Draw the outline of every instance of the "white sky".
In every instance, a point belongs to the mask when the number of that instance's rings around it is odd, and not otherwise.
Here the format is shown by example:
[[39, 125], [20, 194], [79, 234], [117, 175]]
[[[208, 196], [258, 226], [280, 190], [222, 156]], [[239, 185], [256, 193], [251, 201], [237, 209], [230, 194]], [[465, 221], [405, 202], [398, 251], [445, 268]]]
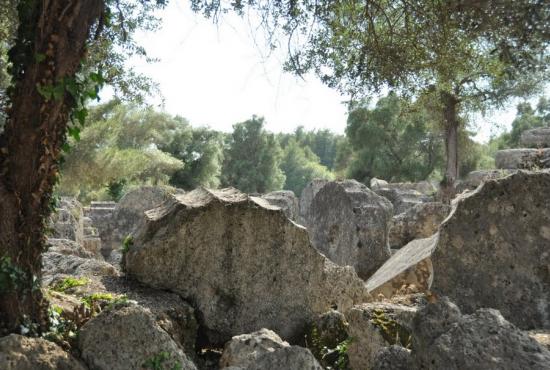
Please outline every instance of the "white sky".
[[[173, 115], [178, 114], [186, 118], [195, 126], [205, 125], [217, 130], [230, 131], [234, 123], [241, 122], [255, 114], [266, 118], [267, 129], [274, 132], [292, 132], [299, 124], [309, 129], [320, 129], [327, 128], [337, 133], [343, 133], [346, 125], [346, 108], [341, 102], [346, 99], [324, 85], [314, 75], [303, 80], [282, 71], [284, 51], [277, 51], [270, 56], [262, 55], [265, 51], [260, 35], [256, 44], [248, 22], [232, 14], [224, 16], [218, 25], [191, 11], [187, 1], [171, 1], [166, 9], [162, 11], [163, 28], [155, 33], [139, 34], [136, 40], [146, 48], [151, 57], [159, 58], [161, 62], [150, 64], [137, 60], [129, 62], [139, 71], [147, 75], [160, 84], [160, 89], [165, 99], [165, 110]], [[484, 142], [497, 127], [508, 127], [515, 116], [515, 102], [506, 111], [496, 112], [488, 117], [477, 119], [478, 132], [477, 139]]]

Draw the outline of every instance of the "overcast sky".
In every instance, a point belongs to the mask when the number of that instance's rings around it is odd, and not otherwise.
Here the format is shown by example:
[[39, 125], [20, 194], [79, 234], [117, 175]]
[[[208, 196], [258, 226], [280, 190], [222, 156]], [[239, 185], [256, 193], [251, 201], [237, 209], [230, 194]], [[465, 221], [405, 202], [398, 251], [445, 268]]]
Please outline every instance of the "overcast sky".
[[[155, 33], [139, 34], [138, 39], [152, 57], [160, 58], [160, 62], [152, 64], [134, 60], [130, 63], [139, 71], [151, 77], [158, 83], [165, 99], [165, 111], [185, 117], [195, 126], [206, 125], [218, 130], [229, 131], [234, 123], [244, 121], [254, 114], [264, 116], [269, 130], [275, 132], [289, 132], [299, 125], [304, 125], [307, 129], [326, 128], [338, 133], [344, 133], [346, 122], [346, 108], [341, 102], [346, 99], [322, 84], [313, 76], [303, 80], [282, 71], [283, 52], [279, 51], [267, 56], [259, 35], [257, 42], [247, 21], [232, 15], [225, 16], [220, 24], [216, 25], [189, 10], [189, 2], [171, 1], [166, 9], [162, 11], [163, 28]], [[515, 104], [511, 104], [508, 110], [494, 113], [487, 117], [477, 119], [478, 140], [485, 141], [496, 128], [509, 126], [515, 114]]]

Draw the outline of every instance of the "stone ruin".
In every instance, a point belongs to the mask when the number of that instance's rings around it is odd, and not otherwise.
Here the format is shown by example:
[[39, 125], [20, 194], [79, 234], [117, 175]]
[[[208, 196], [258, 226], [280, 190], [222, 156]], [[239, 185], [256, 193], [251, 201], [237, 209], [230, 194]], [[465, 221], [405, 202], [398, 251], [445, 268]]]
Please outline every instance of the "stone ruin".
[[521, 171], [506, 177], [486, 182], [476, 190], [458, 197], [454, 202], [451, 213], [441, 226], [437, 234], [429, 238], [412, 241], [389, 259], [366, 284], [371, 294], [395, 295], [404, 285], [410, 284], [423, 291], [430, 289], [440, 295], [449, 296], [465, 313], [471, 313], [480, 308], [488, 307], [500, 310], [506, 319], [523, 329], [550, 328], [550, 275], [548, 271], [550, 258], [550, 172], [525, 172]]
[[261, 195], [261, 198], [267, 200], [270, 204], [278, 207], [282, 209], [285, 214], [290, 220], [298, 222], [299, 218], [299, 202], [296, 196], [293, 191], [283, 190], [281, 191], [276, 191]]
[[101, 241], [101, 252], [104, 257], [108, 257], [113, 248], [112, 245], [112, 222], [113, 216], [116, 203], [112, 201], [92, 201], [89, 207], [84, 207], [84, 216], [88, 219], [87, 223], [97, 230], [97, 234]]
[[64, 245], [72, 242], [78, 245], [93, 256], [100, 257], [101, 245], [101, 240], [99, 239], [97, 230], [91, 224], [90, 219], [84, 216], [85, 214], [83, 207], [75, 198], [63, 197], [60, 200], [57, 208], [50, 218], [48, 240], [50, 245], [53, 245], [53, 249], [59, 248], [62, 250]]
[[305, 186], [301, 193], [299, 200], [299, 213], [300, 215], [299, 219], [299, 223], [307, 227], [308, 227], [309, 223], [310, 215], [310, 208], [314, 198], [320, 189], [326, 185], [330, 181], [325, 179], [314, 179]]
[[310, 244], [306, 230], [288, 219], [280, 208], [271, 205], [262, 198], [248, 196], [234, 189], [210, 190], [201, 188], [183, 195], [178, 195], [161, 207], [148, 211], [146, 224], [139, 232], [125, 258], [125, 265], [128, 275], [150, 286], [175, 292], [191, 302], [200, 313], [205, 331], [210, 341], [217, 343], [226, 341], [235, 335], [270, 327], [285, 339], [296, 338], [304, 329], [304, 324], [334, 306], [346, 311], [352, 304], [368, 299], [364, 286], [351, 267], [339, 267], [317, 252]]
[[379, 179], [373, 178], [371, 181], [371, 189], [376, 193], [390, 200], [394, 208], [394, 215], [398, 215], [419, 204], [429, 202], [435, 201], [435, 195], [439, 189], [428, 181], [423, 181], [416, 183], [389, 183]]
[[310, 238], [313, 246], [334, 262], [344, 266], [348, 265], [353, 266], [361, 278], [366, 279], [376, 271], [391, 255], [388, 243], [389, 223], [393, 214], [393, 205], [386, 199], [378, 195], [362, 184], [354, 180], [329, 182], [319, 190], [315, 196], [309, 209]]
[[511, 170], [520, 169], [533, 170], [550, 168], [550, 128], [537, 128], [524, 131], [520, 138], [520, 143], [526, 148], [514, 149], [509, 149], [499, 150], [495, 156], [495, 161], [497, 169], [504, 169]]
[[[456, 197], [451, 207], [437, 203], [427, 184], [388, 184], [379, 179], [371, 184], [372, 189], [399, 189], [389, 193], [404, 195], [389, 202], [363, 185], [350, 181], [320, 181], [308, 188], [310, 200], [299, 200], [307, 208], [296, 211], [296, 197], [283, 191], [251, 197], [232, 189], [215, 190], [199, 189], [186, 194], [170, 195], [149, 188], [118, 203], [95, 202], [85, 211], [75, 200], [62, 199], [60, 212], [52, 217], [51, 248], [44, 255], [43, 284], [61, 316], [79, 323], [79, 335], [72, 353], [48, 340], [12, 335], [0, 339], [0, 364], [7, 369], [89, 368], [120, 370], [143, 367], [154, 360], [166, 366], [187, 369], [317, 369], [338, 367], [340, 345], [347, 345], [346, 357], [351, 369], [550, 369], [550, 283], [548, 271], [550, 249], [550, 173], [514, 169], [477, 172], [466, 177], [467, 189], [476, 189]], [[388, 254], [362, 281], [355, 271], [363, 269], [357, 260], [373, 261], [378, 252], [361, 254], [356, 249], [359, 240]], [[128, 232], [135, 239], [124, 257], [125, 274], [113, 258], [103, 259], [102, 252], [111, 256]], [[315, 228], [328, 220], [348, 230], [332, 240], [326, 237], [332, 226]], [[67, 276], [83, 280], [82, 285], [56, 291]], [[106, 296], [87, 307], [81, 302], [95, 295]], [[333, 252], [323, 251], [328, 242], [343, 244]], [[309, 230], [297, 224], [305, 213]], [[159, 201], [141, 202], [160, 193]], [[412, 202], [413, 191], [422, 194]], [[204, 351], [214, 347], [207, 357]], [[324, 239], [325, 246], [315, 244]]]
[[118, 253], [126, 237], [130, 235], [143, 225], [145, 217], [144, 212], [161, 204], [170, 197], [170, 192], [162, 187], [148, 186], [140, 186], [130, 191], [123, 196], [119, 202], [107, 201], [92, 201], [89, 207], [84, 208], [85, 215], [91, 220], [90, 222], [97, 230], [97, 234], [101, 240], [102, 244], [101, 252], [105, 258], [111, 258], [111, 253], [115, 251], [113, 257], [116, 262], [119, 258]]

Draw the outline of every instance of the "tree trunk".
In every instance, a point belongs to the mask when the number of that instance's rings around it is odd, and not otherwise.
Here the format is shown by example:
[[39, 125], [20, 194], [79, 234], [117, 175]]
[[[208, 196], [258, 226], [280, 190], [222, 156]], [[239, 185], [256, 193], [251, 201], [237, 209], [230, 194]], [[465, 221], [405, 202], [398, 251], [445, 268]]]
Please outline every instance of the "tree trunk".
[[442, 92], [442, 97], [444, 108], [443, 114], [444, 118], [445, 136], [446, 162], [446, 168], [444, 178], [442, 184], [442, 190], [444, 195], [444, 199], [449, 200], [454, 194], [454, 185], [459, 176], [458, 157], [458, 136], [459, 122], [457, 108], [459, 101], [455, 96], [446, 92]]
[[58, 162], [62, 145], [65, 141], [69, 114], [75, 103], [73, 97], [63, 89], [61, 95], [46, 100], [38, 91], [37, 86], [57, 86], [66, 78], [74, 78], [84, 57], [90, 29], [97, 21], [103, 10], [103, 0], [28, 0], [19, 5], [19, 27], [14, 48], [10, 52], [14, 88], [9, 94], [11, 100], [4, 132], [0, 136], [0, 330], [13, 331], [24, 323], [34, 323], [43, 328], [47, 325], [46, 314], [47, 305], [40, 291], [41, 255], [45, 248], [45, 224], [50, 213], [51, 195], [58, 176]]

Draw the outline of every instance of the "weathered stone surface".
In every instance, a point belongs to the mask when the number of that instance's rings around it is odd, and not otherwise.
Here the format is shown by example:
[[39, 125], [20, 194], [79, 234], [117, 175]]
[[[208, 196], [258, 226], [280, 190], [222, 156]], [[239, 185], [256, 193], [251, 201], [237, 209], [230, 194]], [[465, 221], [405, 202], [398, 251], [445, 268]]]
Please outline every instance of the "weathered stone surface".
[[398, 345], [391, 345], [391, 346], [381, 348], [375, 356], [373, 370], [409, 370], [413, 369], [411, 358], [410, 350]]
[[377, 192], [382, 189], [395, 189], [403, 191], [408, 190], [413, 190], [418, 192], [424, 195], [432, 196], [437, 192], [438, 188], [432, 182], [426, 181], [422, 181], [415, 183], [410, 182], [394, 183], [390, 183], [384, 180], [372, 178], [370, 182], [370, 186], [371, 190]]
[[373, 177], [370, 181], [370, 186], [371, 190], [375, 191], [382, 188], [386, 188], [390, 185], [389, 184], [387, 181]]
[[119, 274], [115, 267], [106, 262], [95, 259], [78, 257], [74, 255], [63, 254], [55, 252], [48, 252], [43, 254], [43, 279], [45, 284], [57, 279], [64, 275], [68, 275], [76, 277], [87, 277], [116, 276]]
[[94, 257], [92, 258], [103, 259], [103, 256], [101, 252], [102, 248], [101, 238], [97, 237], [85, 237], [82, 242], [82, 247]]
[[310, 207], [310, 233], [312, 244], [336, 264], [353, 266], [361, 278], [366, 279], [374, 273], [391, 255], [388, 245], [388, 237], [389, 225], [392, 215], [392, 205], [388, 200], [378, 195], [362, 184], [354, 180], [328, 182], [316, 195]]
[[116, 296], [125, 296], [130, 300], [136, 302], [138, 305], [151, 311], [157, 322], [184, 350], [187, 355], [192, 355], [195, 351], [195, 344], [197, 336], [198, 326], [194, 309], [176, 294], [162, 290], [153, 289], [145, 286], [125, 277], [112, 276], [102, 278], [102, 282], [104, 287], [104, 292], [110, 293]]
[[323, 369], [308, 349], [297, 346], [287, 346], [272, 352], [267, 352], [260, 356], [258, 358], [255, 362], [249, 365], [245, 370], [263, 370], [267, 369], [274, 370], [300, 370], [304, 369], [313, 370], [323, 370]]
[[309, 217], [309, 213], [312, 202], [319, 190], [329, 182], [329, 180], [323, 179], [315, 179], [308, 183], [302, 191], [299, 201], [299, 205], [300, 223], [308, 228]]
[[214, 342], [225, 342], [233, 336], [269, 327], [286, 339], [301, 334], [306, 325], [317, 315], [328, 310], [333, 305], [345, 309], [358, 302], [368, 299], [364, 285], [351, 268], [336, 266], [321, 255], [310, 245], [306, 230], [289, 220], [280, 209], [259, 198], [250, 197], [234, 189], [210, 190], [201, 188], [189, 193], [177, 196], [164, 206], [147, 212], [148, 220], [144, 228], [136, 235], [135, 242], [126, 255], [126, 266], [128, 274], [151, 286], [176, 292], [193, 304], [202, 318], [209, 339]]
[[84, 370], [87, 368], [71, 355], [54, 343], [40, 338], [31, 338], [14, 334], [0, 338], [0, 368], [3, 370]]
[[326, 368], [334, 368], [339, 358], [339, 352], [337, 347], [348, 338], [347, 329], [348, 325], [344, 315], [336, 310], [331, 310], [318, 316], [313, 323], [305, 336], [305, 342], [306, 346], [313, 354], [322, 366]]
[[[393, 214], [397, 215], [404, 212], [418, 204], [434, 201], [433, 193], [429, 194], [425, 194], [417, 190], [416, 183], [391, 183], [384, 187], [373, 189], [373, 191], [379, 195], [384, 197], [392, 203], [393, 207]], [[422, 187], [419, 188], [428, 191]], [[431, 185], [430, 183], [426, 182], [426, 184]]]
[[437, 202], [430, 202], [416, 205], [404, 212], [392, 218], [389, 237], [389, 243], [391, 248], [400, 248], [415, 239], [426, 238], [436, 233], [441, 222], [446, 218], [450, 211], [451, 207], [445, 204]]
[[451, 214], [440, 227], [438, 244], [431, 256], [434, 272], [432, 290], [441, 295], [448, 295], [465, 313], [471, 313], [480, 308], [487, 307], [499, 309], [505, 318], [523, 329], [550, 328], [550, 173], [522, 171], [504, 178], [487, 182], [473, 192], [457, 199]]
[[484, 182], [505, 177], [513, 173], [517, 172], [517, 170], [501, 169], [495, 170], [478, 170], [470, 172], [463, 180], [458, 181], [456, 188], [458, 193], [459, 193], [465, 190], [473, 190], [475, 189]]
[[506, 149], [497, 151], [495, 158], [496, 167], [500, 169], [523, 169], [532, 170], [537, 169], [550, 168], [550, 148], [544, 149]]
[[63, 239], [47, 238], [47, 245], [49, 246], [48, 251], [50, 253], [52, 252], [67, 255], [72, 255], [84, 258], [94, 258], [94, 254], [87, 250], [80, 244], [72, 240]]
[[157, 207], [170, 197], [170, 192], [168, 188], [153, 186], [140, 186], [130, 191], [123, 196], [118, 203], [112, 202], [92, 202], [91, 206], [86, 210], [86, 214], [92, 219], [94, 225], [98, 231], [102, 246], [102, 253], [108, 260], [112, 251], [120, 249], [125, 238], [144, 225], [145, 219], [144, 211]]
[[420, 310], [414, 320], [412, 358], [415, 368], [460, 370], [465, 369], [500, 369], [504, 370], [521, 369], [550, 369], [550, 352], [526, 334], [504, 319], [498, 310], [490, 309], [480, 309], [470, 315], [462, 315], [458, 307], [449, 301], [446, 297], [442, 297], [436, 303], [431, 304]]
[[550, 148], [550, 127], [542, 127], [540, 128], [536, 128], [524, 131], [521, 135], [520, 140], [520, 144], [526, 147], [531, 148]]
[[280, 207], [288, 218], [294, 221], [298, 220], [299, 207], [299, 203], [298, 199], [295, 194], [291, 191], [276, 191], [265, 194], [260, 197], [265, 199], [272, 205]]
[[56, 210], [50, 217], [50, 231], [51, 229], [50, 237], [56, 239], [65, 239], [72, 240], [78, 243], [81, 243], [83, 238], [83, 207], [76, 199], [68, 197], [61, 197]]
[[344, 315], [336, 310], [331, 310], [318, 316], [314, 322], [314, 327], [317, 333], [319, 342], [325, 347], [331, 349], [336, 347], [340, 343], [348, 337], [347, 330], [348, 324]]
[[370, 369], [374, 367], [377, 354], [382, 348], [395, 344], [407, 346], [410, 340], [410, 329], [412, 326], [412, 321], [416, 313], [416, 308], [407, 306], [388, 303], [376, 302], [355, 306], [345, 314], [348, 321], [348, 331], [349, 337], [353, 339], [348, 346], [348, 356], [351, 369]]
[[143, 227], [145, 220], [145, 211], [158, 207], [165, 201], [171, 197], [170, 193], [167, 188], [155, 186], [140, 186], [126, 193], [115, 206], [115, 211], [113, 216], [114, 220], [113, 241], [113, 248], [119, 247], [126, 236], [135, 232], [138, 228]]
[[252, 333], [235, 336], [224, 346], [224, 350], [220, 362], [220, 368], [225, 368], [231, 366], [245, 368], [256, 361], [262, 354], [275, 351], [281, 348], [290, 346], [289, 344], [281, 339], [275, 332], [265, 328]]
[[82, 328], [80, 332], [78, 344], [83, 359], [90, 368], [101, 370], [113, 370], [138, 369], [143, 368], [145, 363], [165, 353], [166, 358], [161, 364], [167, 368], [173, 368], [178, 362], [182, 370], [196, 370], [195, 366], [171, 338], [156, 322], [150, 311], [136, 305], [130, 305], [122, 308], [104, 311], [86, 323]]
[[409, 293], [416, 292], [426, 292], [430, 287], [433, 280], [433, 268], [430, 256], [437, 246], [438, 234], [428, 238], [414, 240], [399, 250], [382, 266], [377, 271], [366, 283], [368, 291], [375, 297], [381, 294], [388, 299], [404, 289]]
[[96, 229], [101, 240], [102, 254], [104, 257], [108, 257], [113, 248], [113, 237], [114, 221], [113, 223], [116, 202], [99, 202], [93, 201], [89, 207], [84, 208], [84, 212], [85, 218], [89, 218], [92, 224]]
[[527, 332], [528, 335], [535, 340], [541, 345], [545, 347], [546, 349], [550, 350], [550, 331], [548, 330], [532, 330]]

